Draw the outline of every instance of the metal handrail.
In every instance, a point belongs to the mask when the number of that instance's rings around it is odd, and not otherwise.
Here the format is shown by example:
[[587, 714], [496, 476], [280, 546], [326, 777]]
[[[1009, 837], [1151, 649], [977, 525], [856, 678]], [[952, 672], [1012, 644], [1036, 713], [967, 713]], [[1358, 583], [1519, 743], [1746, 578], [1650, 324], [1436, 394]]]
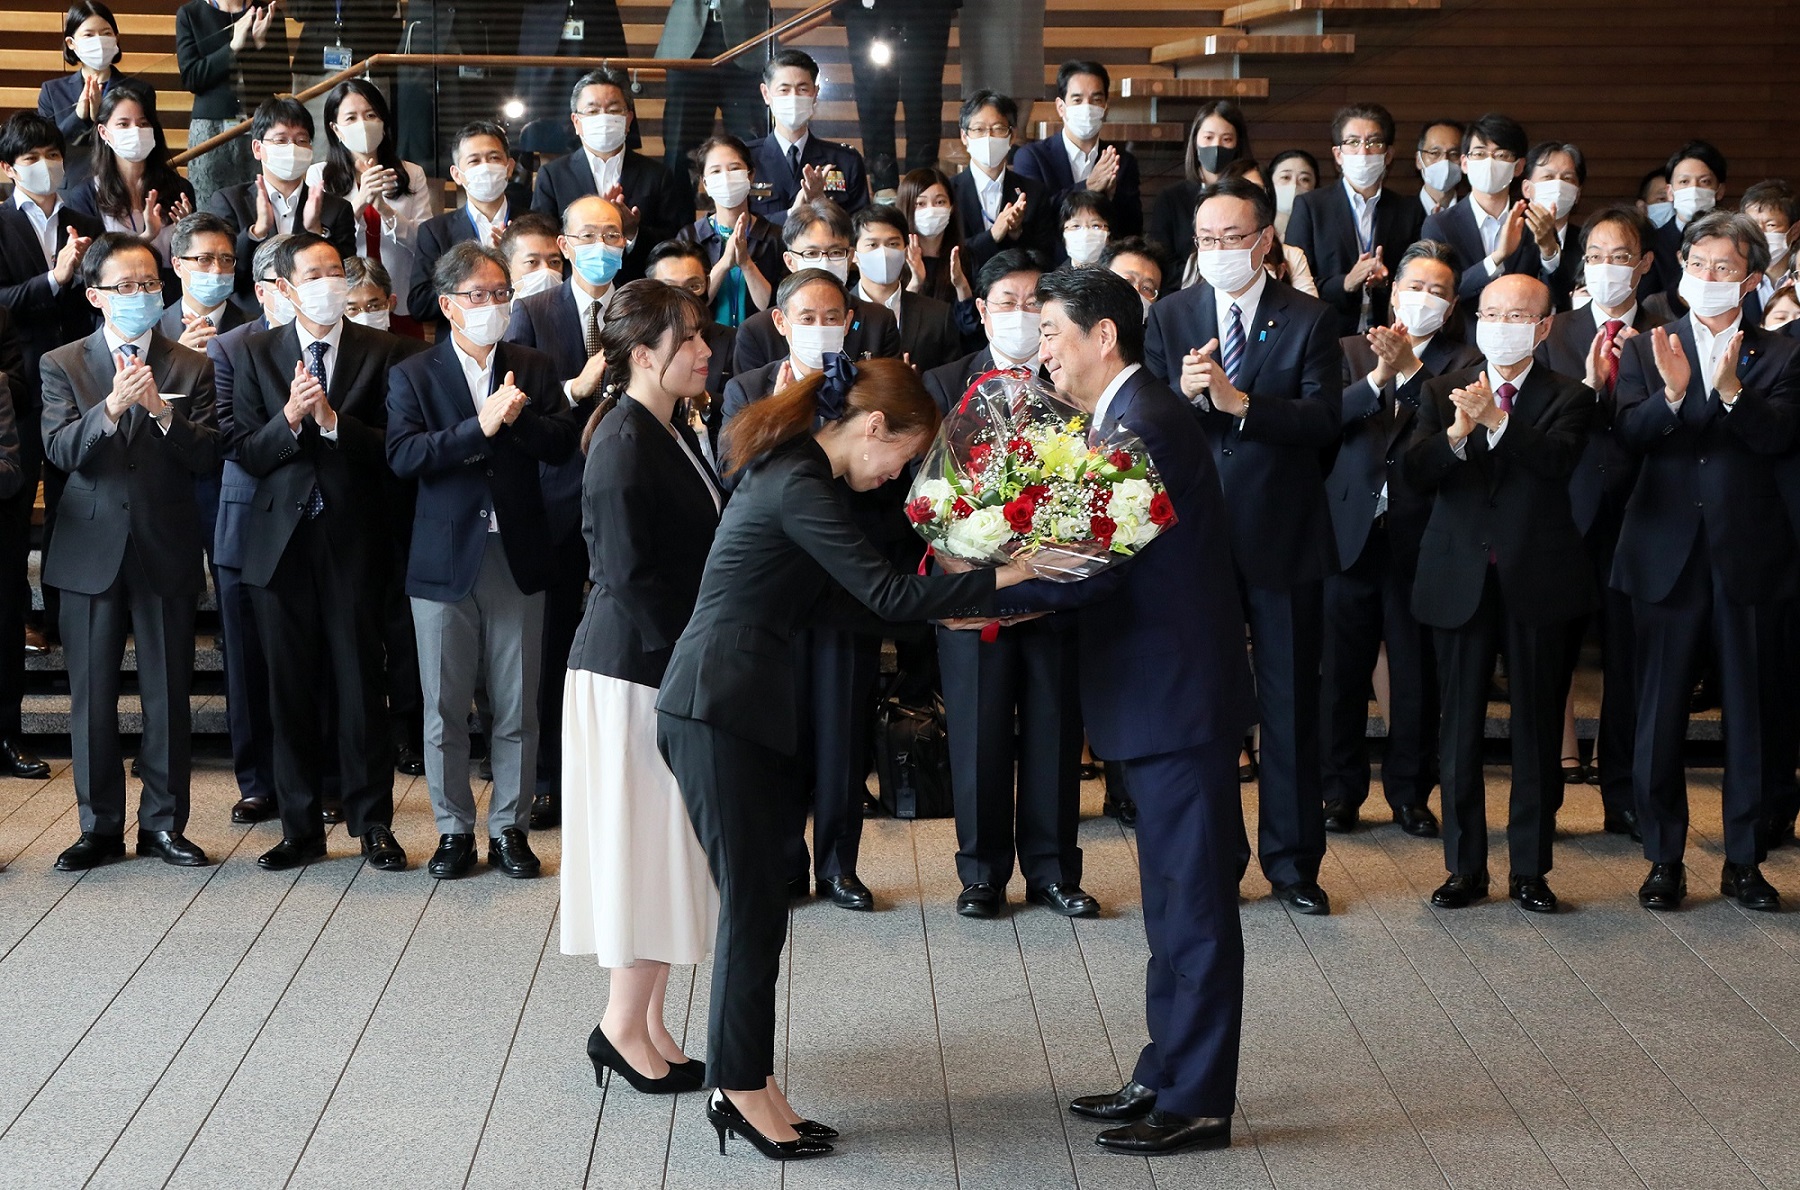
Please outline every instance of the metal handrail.
[[[659, 76], [671, 70], [700, 70], [721, 67], [775, 38], [800, 36], [828, 22], [839, 0], [822, 1], [710, 59], [666, 59], [627, 57], [562, 57], [550, 55], [441, 54], [386, 53], [373, 55], [291, 96], [302, 102], [326, 93], [346, 79], [362, 76], [384, 67], [471, 66], [480, 67], [543, 67], [585, 69], [611, 67], [644, 76]], [[183, 165], [247, 132], [254, 121], [247, 119], [172, 157], [171, 165]]]

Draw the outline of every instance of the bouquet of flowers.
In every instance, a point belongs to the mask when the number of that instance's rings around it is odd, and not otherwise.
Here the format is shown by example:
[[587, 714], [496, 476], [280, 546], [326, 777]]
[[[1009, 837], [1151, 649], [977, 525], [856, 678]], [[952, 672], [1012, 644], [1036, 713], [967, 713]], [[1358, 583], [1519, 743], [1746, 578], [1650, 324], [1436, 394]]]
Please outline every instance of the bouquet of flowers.
[[940, 553], [973, 563], [1000, 565], [1017, 556], [1027, 557], [1044, 577], [1066, 582], [1085, 578], [1138, 551], [1176, 520], [1173, 505], [1140, 440], [1121, 427], [1100, 440], [1089, 434], [1088, 416], [1065, 403], [1027, 370], [990, 371], [977, 379], [945, 420], [910, 489], [906, 512], [916, 531]]

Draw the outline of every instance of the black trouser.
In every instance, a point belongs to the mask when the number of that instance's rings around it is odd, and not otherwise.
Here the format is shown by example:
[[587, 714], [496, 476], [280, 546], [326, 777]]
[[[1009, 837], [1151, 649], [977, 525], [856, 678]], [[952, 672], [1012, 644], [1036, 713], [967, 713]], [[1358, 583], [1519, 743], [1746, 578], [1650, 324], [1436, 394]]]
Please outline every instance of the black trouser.
[[328, 752], [322, 741], [334, 738], [348, 834], [360, 837], [372, 826], [391, 826], [393, 815], [393, 749], [386, 723], [381, 671], [380, 618], [382, 593], [366, 542], [350, 542], [345, 523], [359, 511], [328, 507], [317, 519], [299, 521], [267, 586], [250, 588], [256, 624], [269, 665], [277, 799], [285, 837], [298, 840], [319, 838]]
[[257, 627], [250, 587], [242, 583], [240, 568], [216, 565], [214, 575], [224, 648], [227, 720], [235, 775], [240, 797], [276, 797], [274, 758], [274, 731], [269, 704], [269, 671]]
[[1258, 858], [1264, 874], [1275, 885], [1316, 881], [1325, 850], [1320, 748], [1321, 668], [1323, 645], [1323, 583], [1311, 581], [1279, 592], [1245, 585], [1243, 592], [1251, 643], [1260, 727]]
[[1367, 735], [1367, 712], [1372, 673], [1383, 641], [1387, 645], [1389, 696], [1386, 745], [1382, 763], [1382, 787], [1387, 801], [1396, 814], [1405, 806], [1425, 806], [1437, 777], [1436, 728], [1438, 702], [1430, 632], [1415, 620], [1409, 607], [1414, 576], [1400, 572], [1393, 562], [1388, 530], [1381, 524], [1372, 527], [1360, 557], [1343, 572], [1324, 580], [1325, 628], [1321, 683], [1323, 695], [1323, 801], [1358, 810], [1368, 798], [1371, 776], [1370, 751]]
[[404, 745], [422, 753], [424, 709], [415, 630], [410, 601], [405, 591], [416, 490], [413, 484], [384, 474], [386, 523], [385, 558], [378, 552], [374, 565], [379, 568], [383, 591], [383, 605], [380, 612], [382, 641], [385, 653], [385, 688], [390, 733], [395, 746]]
[[994, 641], [984, 643], [979, 632], [939, 629], [938, 651], [943, 683], [958, 843], [957, 868], [962, 884], [991, 883], [1003, 889], [1011, 878], [1016, 858], [1029, 890], [1081, 882], [1082, 853], [1077, 840], [1080, 800], [1079, 770], [1082, 732], [1077, 675], [1077, 635], [1072, 626], [1029, 623], [1001, 630]]
[[1456, 629], [1437, 629], [1434, 635], [1442, 712], [1440, 744], [1444, 843], [1447, 869], [1454, 874], [1474, 875], [1487, 869], [1488, 843], [1483, 755], [1489, 684], [1500, 642], [1505, 640], [1510, 707], [1512, 778], [1508, 826], [1510, 870], [1515, 877], [1541, 877], [1551, 869], [1555, 818], [1563, 793], [1560, 763], [1562, 715], [1572, 673], [1566, 664], [1568, 623], [1530, 624], [1517, 619], [1505, 605], [1493, 565], [1489, 565], [1478, 611], [1468, 623]]
[[870, 729], [879, 670], [880, 639], [871, 635], [818, 627], [803, 632], [801, 644], [806, 660], [797, 673], [796, 691], [801, 729], [796, 771], [802, 777], [797, 795], [790, 803], [793, 827], [787, 836], [787, 870], [791, 879], [805, 879], [809, 866], [803, 827], [809, 807], [813, 817], [812, 869], [819, 879], [856, 874], [870, 761]]
[[769, 809], [796, 796], [791, 758], [701, 722], [659, 712], [658, 746], [675, 776], [698, 839], [705, 850], [720, 897], [718, 928], [714, 950], [706, 1068], [708, 1086], [744, 1091], [762, 1089], [774, 1071], [775, 996], [788, 917], [788, 900], [780, 861], [792, 819]]
[[1785, 834], [1792, 831], [1800, 810], [1800, 785], [1796, 781], [1796, 767], [1800, 762], [1800, 602], [1787, 601], [1778, 609], [1780, 660], [1776, 668], [1774, 702], [1765, 712], [1764, 731], [1767, 760], [1765, 766], [1766, 811], [1769, 827]]
[[[21, 465], [26, 477], [18, 493], [0, 501], [0, 738], [15, 738], [22, 734], [22, 703], [25, 685], [25, 624], [30, 602], [29, 562], [31, 519], [36, 497], [38, 454], [21, 449]], [[30, 431], [36, 433], [35, 418]]]
[[1727, 599], [1702, 528], [1671, 593], [1659, 603], [1633, 600], [1639, 711], [1633, 779], [1646, 858], [1653, 862], [1680, 862], [1684, 855], [1688, 823], [1687, 781], [1683, 758], [1691, 692], [1698, 661], [1710, 640], [1716, 657], [1726, 734], [1722, 798], [1723, 831], [1727, 861], [1742, 864], [1761, 863], [1763, 855], [1765, 749], [1764, 712], [1784, 683], [1780, 675], [1782, 605], [1740, 605]]
[[[759, 75], [735, 63], [714, 69], [669, 71], [663, 120], [666, 166], [679, 179], [688, 179], [696, 173], [687, 155], [713, 134], [715, 109], [721, 113], [726, 131], [748, 142], [766, 133], [769, 124], [759, 92]], [[720, 21], [710, 21], [693, 57], [713, 58], [727, 49]], [[755, 61], [762, 61], [760, 54], [751, 55]]]
[[[895, 105], [905, 105], [906, 170], [936, 166], [942, 126], [943, 82], [953, 10], [937, 4], [911, 15], [877, 12], [852, 3], [845, 14], [848, 39], [854, 54], [855, 95], [863, 147], [872, 190], [896, 187], [900, 173], [895, 135]], [[876, 65], [868, 55], [868, 47], [877, 40], [885, 41], [893, 55], [886, 66]]]
[[1603, 506], [1585, 539], [1601, 601], [1594, 614], [1571, 622], [1566, 663], [1572, 674], [1576, 667], [1590, 622], [1596, 627], [1601, 647], [1603, 690], [1593, 759], [1600, 775], [1601, 797], [1605, 814], [1614, 815], [1634, 808], [1631, 773], [1636, 721], [1635, 643], [1630, 598], [1609, 586], [1620, 524], [1620, 513]]

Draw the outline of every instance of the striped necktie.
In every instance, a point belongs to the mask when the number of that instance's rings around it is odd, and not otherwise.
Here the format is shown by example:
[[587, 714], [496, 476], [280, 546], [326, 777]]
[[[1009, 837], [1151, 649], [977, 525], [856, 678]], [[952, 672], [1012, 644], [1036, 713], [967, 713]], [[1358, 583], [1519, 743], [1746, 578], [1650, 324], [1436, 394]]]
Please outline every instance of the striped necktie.
[[[326, 384], [324, 356], [329, 344], [322, 340], [316, 340], [308, 346], [309, 359], [306, 370], [317, 380], [322, 390]], [[302, 512], [307, 520], [317, 519], [325, 509], [325, 500], [321, 489], [315, 481]]]
[[1238, 382], [1239, 375], [1246, 349], [1246, 339], [1243, 327], [1240, 307], [1234, 303], [1229, 310], [1229, 318], [1223, 351], [1222, 363], [1228, 380], [1235, 386]]

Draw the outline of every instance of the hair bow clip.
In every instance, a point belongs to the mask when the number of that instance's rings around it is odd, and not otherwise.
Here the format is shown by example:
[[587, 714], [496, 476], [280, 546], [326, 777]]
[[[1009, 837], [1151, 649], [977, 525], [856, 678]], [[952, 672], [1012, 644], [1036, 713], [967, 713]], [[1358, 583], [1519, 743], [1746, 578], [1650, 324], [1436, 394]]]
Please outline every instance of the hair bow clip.
[[823, 373], [824, 378], [816, 396], [816, 407], [819, 418], [824, 422], [840, 421], [845, 415], [850, 390], [857, 380], [857, 367], [844, 353], [833, 353], [826, 358]]

